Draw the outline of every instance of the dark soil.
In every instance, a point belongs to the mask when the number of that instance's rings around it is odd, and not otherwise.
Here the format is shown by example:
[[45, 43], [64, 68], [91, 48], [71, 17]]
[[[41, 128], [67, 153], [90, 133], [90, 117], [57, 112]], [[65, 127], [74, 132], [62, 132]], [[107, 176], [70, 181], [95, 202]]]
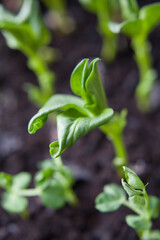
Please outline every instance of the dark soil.
[[[96, 240], [138, 240], [135, 231], [128, 227], [125, 222], [125, 216], [129, 211], [122, 207], [117, 211], [113, 213], [101, 213], [95, 210], [94, 203], [95, 197], [102, 191], [104, 184], [113, 183], [121, 183], [112, 166], [112, 161], [114, 154], [111, 144], [99, 130], [95, 130], [81, 139], [71, 148], [66, 151], [63, 155], [64, 163], [70, 167], [74, 171], [76, 178], [75, 190], [80, 202], [79, 206], [75, 208], [67, 206], [60, 210], [54, 211], [43, 207], [39, 199], [35, 198], [30, 199], [30, 203], [29, 207], [30, 215], [29, 219], [22, 219], [18, 216], [12, 216], [0, 209], [0, 240]], [[27, 95], [23, 90], [23, 83], [28, 82], [32, 82], [36, 84], [36, 79], [33, 73], [27, 68], [26, 59], [20, 52], [8, 49], [2, 36], [0, 38], [0, 73], [0, 171], [4, 171], [8, 173], [15, 174], [21, 171], [27, 171], [35, 175], [37, 162], [41, 161], [49, 157], [48, 145], [56, 132], [56, 127], [49, 123], [34, 135], [28, 135], [27, 130], [28, 122], [37, 110], [35, 106], [29, 102]], [[136, 65], [132, 56], [132, 52], [130, 48], [125, 48], [120, 51], [115, 62], [110, 66], [102, 61], [99, 67], [108, 98], [110, 107], [118, 111], [125, 107], [128, 111], [128, 122], [124, 133], [124, 137], [127, 148], [132, 169], [136, 171], [145, 183], [149, 182], [148, 190], [149, 194], [153, 194], [160, 197], [159, 184], [160, 186], [160, 118], [159, 79], [152, 98], [157, 100], [154, 105], [154, 110], [148, 114], [143, 114], [137, 109], [134, 97], [134, 90], [138, 80], [138, 73]], [[70, 93], [69, 80], [71, 72], [75, 66], [82, 58], [87, 57], [93, 58], [99, 56], [101, 47], [101, 39], [96, 30], [96, 18], [81, 8], [76, 1], [70, 1], [69, 12], [75, 19], [77, 26], [76, 31], [67, 36], [60, 34], [53, 34], [53, 38], [52, 45], [60, 49], [63, 57], [60, 62], [54, 63], [52, 67], [57, 76], [56, 88], [58, 93]], [[160, 77], [160, 56], [159, 52], [160, 32], [160, 26], [151, 34], [150, 39], [153, 45], [153, 50], [154, 64]], [[160, 223], [158, 219], [154, 224], [155, 228], [160, 229]], [[147, 3], [153, 1], [140, 1]]]

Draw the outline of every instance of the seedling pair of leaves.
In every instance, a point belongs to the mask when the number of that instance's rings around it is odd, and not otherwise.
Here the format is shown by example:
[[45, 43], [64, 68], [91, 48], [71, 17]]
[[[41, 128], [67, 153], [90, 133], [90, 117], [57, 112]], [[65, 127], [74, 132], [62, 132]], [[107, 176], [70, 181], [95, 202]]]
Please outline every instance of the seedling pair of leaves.
[[102, 59], [103, 59], [108, 62], [112, 62], [115, 58], [117, 53], [117, 35], [111, 31], [109, 27], [108, 28], [108, 23], [112, 20], [116, 18], [117, 19], [119, 15], [119, 3], [115, 0], [109, 1], [111, 0], [100, 0], [102, 1], [96, 0], [79, 0], [83, 7], [89, 11], [97, 15], [97, 27], [98, 31], [102, 38], [103, 43], [102, 44], [102, 48], [101, 53]]
[[153, 88], [155, 80], [157, 75], [155, 70], [153, 69], [152, 65], [151, 46], [147, 39], [149, 35], [160, 22], [160, 3], [156, 3], [145, 6], [139, 9], [136, 0], [119, 0], [120, 3], [123, 21], [122, 23], [117, 23], [112, 21], [107, 25], [111, 31], [116, 34], [122, 33], [131, 38], [132, 42], [132, 47], [134, 51], [136, 61], [139, 69], [140, 81], [136, 89], [136, 93], [135, 93], [137, 101], [139, 108], [143, 111], [149, 111], [151, 107], [150, 94]]
[[[160, 231], [156, 230], [152, 230], [152, 219], [155, 219], [159, 217], [159, 212], [160, 202], [158, 198], [154, 196], [148, 196], [146, 189], [146, 185], [144, 185], [140, 178], [136, 174], [136, 173], [127, 167], [123, 167], [126, 181], [122, 177], [122, 184], [123, 188], [115, 184], [109, 184], [104, 187], [104, 191], [97, 196], [95, 203], [96, 203], [96, 207], [99, 211], [104, 212], [112, 212], [116, 210], [123, 205], [134, 211], [138, 215], [128, 215], [126, 218], [126, 223], [131, 227], [135, 229], [138, 235], [141, 240], [160, 240]], [[126, 196], [126, 192], [128, 196], [128, 200]]]
[[32, 134], [42, 127], [51, 113], [56, 112], [57, 114], [57, 129], [58, 141], [52, 142], [50, 145], [50, 152], [53, 157], [57, 157], [61, 155], [66, 149], [74, 144], [77, 140], [96, 128], [100, 128], [111, 140], [116, 150], [116, 156], [119, 161], [119, 166], [122, 166], [122, 164], [127, 164], [127, 156], [122, 137], [122, 132], [125, 125], [125, 118], [126, 114], [123, 112], [120, 114], [116, 113], [114, 116], [114, 111], [110, 108], [108, 108], [107, 100], [105, 94], [101, 81], [98, 69], [98, 63], [99, 59], [97, 57], [88, 65], [89, 60], [87, 59], [82, 60], [75, 68], [72, 73], [70, 83], [72, 91], [78, 96], [69, 95], [65, 94], [57, 94], [50, 98], [46, 103], [30, 121], [28, 128], [29, 133]]
[[14, 15], [8, 11], [0, 4], [0, 28], [7, 42], [7, 44], [10, 48], [19, 50], [27, 56], [28, 60], [28, 65], [33, 71], [36, 75], [38, 79], [39, 83], [39, 87], [32, 84], [27, 83], [25, 86], [26, 90], [28, 91], [29, 97], [32, 101], [40, 106], [53, 94], [53, 87], [52, 87], [55, 77], [53, 73], [48, 69], [47, 62], [52, 60], [55, 54], [53, 49], [47, 46], [50, 41], [50, 34], [48, 30], [44, 24], [41, 14], [39, 5], [37, 0], [24, 0], [23, 4], [18, 14]]
[[0, 187], [6, 191], [2, 194], [2, 198], [1, 205], [7, 212], [15, 214], [17, 213], [23, 215], [23, 213], [27, 212], [28, 202], [27, 197], [39, 196], [42, 202], [46, 207], [54, 209], [58, 209], [62, 207], [67, 203], [72, 205], [76, 205], [77, 199], [73, 191], [72, 192], [72, 187], [74, 183], [74, 178], [70, 170], [62, 164], [61, 158], [56, 158], [58, 159], [47, 160], [40, 163], [40, 169], [35, 176], [34, 180], [35, 188], [28, 188], [31, 182], [31, 175], [26, 172], [22, 172], [18, 174], [13, 176], [2, 172], [0, 174]]

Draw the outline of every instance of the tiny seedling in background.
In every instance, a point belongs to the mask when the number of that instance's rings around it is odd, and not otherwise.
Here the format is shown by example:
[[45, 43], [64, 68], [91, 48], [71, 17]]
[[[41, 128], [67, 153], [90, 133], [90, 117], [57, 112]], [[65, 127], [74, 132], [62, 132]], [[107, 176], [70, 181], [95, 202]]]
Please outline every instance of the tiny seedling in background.
[[50, 28], [54, 30], [58, 30], [65, 34], [68, 34], [72, 32], [75, 28], [75, 23], [73, 19], [68, 15], [67, 10], [67, 0], [41, 0], [44, 4], [50, 11], [47, 13], [46, 22]]
[[[136, 174], [136, 173], [127, 167], [123, 167], [126, 181], [122, 177], [122, 184], [123, 188], [115, 184], [111, 184], [104, 186], [104, 191], [98, 195], [95, 202], [96, 204], [96, 209], [102, 212], [111, 212], [116, 211], [119, 207], [123, 205], [132, 210], [137, 215], [128, 215], [126, 218], [126, 223], [131, 227], [135, 229], [138, 235], [141, 240], [160, 240], [160, 231], [156, 230], [152, 230], [152, 219], [157, 219], [159, 216], [159, 212], [160, 202], [158, 198], [154, 196], [148, 196], [146, 189], [147, 185], [144, 185], [140, 178]], [[126, 193], [129, 195], [127, 200]]]
[[55, 159], [42, 161], [39, 165], [40, 170], [36, 174], [34, 180], [35, 188], [28, 188], [31, 182], [31, 175], [26, 172], [22, 172], [18, 174], [13, 176], [2, 172], [0, 174], [0, 187], [4, 189], [4, 193], [2, 195], [1, 204], [4, 209], [8, 212], [14, 214], [20, 214], [23, 216], [27, 212], [28, 202], [27, 197], [39, 196], [42, 202], [46, 207], [54, 209], [58, 209], [63, 207], [67, 203], [73, 206], [77, 205], [77, 198], [74, 193], [72, 189], [74, 182], [74, 177], [71, 172], [68, 168], [64, 166], [60, 158]]
[[72, 73], [70, 81], [71, 88], [74, 93], [79, 96], [68, 95], [66, 94], [57, 94], [50, 98], [46, 103], [30, 121], [28, 128], [29, 133], [32, 134], [34, 133], [43, 126], [47, 119], [49, 114], [56, 112], [57, 114], [57, 130], [58, 140], [50, 144], [50, 152], [53, 157], [57, 157], [61, 155], [66, 149], [74, 144], [77, 140], [85, 135], [89, 132], [97, 128], [99, 128], [112, 142], [115, 149], [116, 158], [115, 163], [117, 170], [120, 174], [122, 165], [128, 165], [128, 160], [126, 151], [122, 135], [123, 129], [126, 123], [126, 112], [124, 109], [120, 114], [116, 113], [115, 116], [112, 109], [108, 107], [107, 101], [104, 89], [101, 80], [98, 69], [98, 63], [99, 59], [95, 58], [90, 64], [88, 64], [89, 60], [87, 59], [82, 60], [75, 68]]
[[28, 93], [31, 100], [39, 106], [43, 105], [54, 92], [54, 86], [55, 77], [54, 73], [49, 70], [48, 66], [48, 62], [52, 60], [56, 52], [51, 48], [47, 46], [50, 41], [50, 34], [48, 30], [44, 24], [43, 19], [41, 15], [39, 5], [37, 0], [24, 0], [23, 4], [19, 12], [16, 16], [8, 11], [0, 4], [0, 29], [6, 40], [8, 47], [19, 50], [27, 56], [29, 68], [34, 72], [38, 79], [39, 85], [40, 86], [36, 86], [30, 83], [25, 84], [25, 87]]
[[117, 51], [117, 35], [110, 30], [107, 23], [116, 18], [119, 16], [119, 5], [117, 1], [115, 0], [109, 1], [111, 0], [79, 0], [79, 1], [87, 10], [96, 14], [97, 18], [97, 27], [98, 31], [102, 38], [102, 45], [101, 56], [104, 60], [108, 62], [112, 62], [115, 59]]
[[112, 21], [108, 25], [111, 31], [116, 34], [122, 33], [131, 38], [131, 42], [137, 64], [139, 71], [139, 75], [140, 80], [138, 85], [136, 89], [136, 93], [135, 94], [139, 108], [143, 111], [149, 111], [151, 107], [150, 94], [153, 88], [157, 75], [155, 70], [153, 69], [152, 64], [151, 46], [148, 40], [148, 36], [160, 22], [160, 3], [156, 3], [145, 6], [140, 9], [139, 8], [136, 0], [119, 0], [120, 3], [123, 21], [122, 23], [116, 23]]

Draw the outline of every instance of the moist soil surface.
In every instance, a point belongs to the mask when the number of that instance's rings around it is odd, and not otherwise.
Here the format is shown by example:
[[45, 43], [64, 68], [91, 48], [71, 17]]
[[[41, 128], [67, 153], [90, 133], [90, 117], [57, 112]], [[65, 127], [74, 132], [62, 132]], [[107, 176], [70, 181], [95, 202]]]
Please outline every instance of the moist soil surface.
[[[135, 231], [128, 227], [125, 222], [125, 216], [132, 212], [123, 207], [112, 213], [101, 213], [96, 210], [94, 206], [95, 197], [101, 192], [105, 184], [114, 183], [120, 184], [120, 180], [117, 176], [112, 165], [112, 160], [114, 156], [112, 145], [98, 129], [90, 133], [81, 139], [72, 147], [65, 152], [62, 156], [64, 163], [72, 169], [76, 178], [76, 182], [74, 188], [79, 200], [79, 206], [74, 208], [67, 206], [60, 210], [56, 211], [45, 208], [37, 197], [30, 199], [29, 206], [30, 215], [28, 219], [24, 219], [14, 215], [10, 215], [0, 208], [0, 240], [97, 240], [138, 240]], [[124, 132], [124, 138], [129, 156], [130, 166], [142, 179], [145, 183], [149, 182], [148, 193], [160, 197], [159, 187], [160, 183], [160, 89], [159, 81], [160, 71], [160, 56], [159, 52], [160, 32], [160, 26], [154, 30], [150, 37], [153, 47], [152, 51], [154, 59], [154, 66], [158, 73], [157, 85], [152, 94], [153, 108], [152, 112], [145, 114], [141, 113], [137, 108], [134, 96], [134, 91], [138, 81], [138, 71], [133, 58], [133, 53], [129, 46], [129, 40], [121, 36], [119, 47], [119, 51], [116, 61], [111, 65], [107, 65], [104, 61], [100, 62], [99, 67], [108, 99], [109, 104], [114, 110], [119, 111], [124, 108], [128, 110], [127, 125]], [[15, 174], [21, 171], [28, 171], [34, 176], [37, 169], [36, 166], [38, 162], [50, 157], [48, 144], [52, 141], [56, 139], [56, 126], [50, 123], [45, 124], [43, 128], [34, 135], [29, 135], [27, 131], [27, 126], [31, 117], [36, 113], [37, 109], [28, 99], [27, 95], [23, 89], [24, 82], [30, 82], [37, 84], [36, 78], [32, 72], [27, 68], [26, 59], [20, 52], [14, 50], [8, 49], [2, 36], [0, 38], [0, 73], [0, 171], [4, 171], [11, 174]], [[69, 35], [64, 35], [60, 33], [54, 32], [51, 45], [61, 50], [62, 57], [60, 61], [53, 63], [51, 67], [55, 72], [57, 76], [56, 89], [57, 93], [71, 93], [69, 82], [71, 72], [77, 63], [84, 57], [90, 58], [99, 57], [102, 41], [96, 30], [96, 17], [85, 11], [78, 5], [77, 1], [69, 1], [68, 13], [73, 17], [76, 23], [76, 30]], [[155, 229], [160, 229], [160, 223], [157, 219], [154, 224]], [[146, 4], [152, 1], [141, 1], [141, 4]], [[126, 44], [122, 45], [122, 40], [125, 40]]]

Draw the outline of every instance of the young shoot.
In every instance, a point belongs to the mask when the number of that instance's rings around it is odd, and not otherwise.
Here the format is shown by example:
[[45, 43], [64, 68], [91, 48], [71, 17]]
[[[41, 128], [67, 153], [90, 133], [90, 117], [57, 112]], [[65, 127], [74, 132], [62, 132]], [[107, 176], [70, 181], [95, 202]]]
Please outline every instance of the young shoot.
[[75, 23], [73, 19], [73, 18], [70, 17], [67, 12], [67, 1], [65, 0], [41, 0], [48, 9], [50, 10], [48, 14], [47, 15], [46, 21], [49, 27], [53, 29], [54, 30], [60, 30], [62, 33], [67, 34], [71, 33], [75, 28]]
[[[130, 227], [134, 228], [138, 235], [141, 240], [160, 240], [160, 230], [152, 230], [152, 219], [157, 219], [159, 216], [159, 212], [160, 202], [158, 198], [154, 196], [148, 196], [146, 189], [148, 184], [144, 185], [140, 178], [136, 174], [136, 173], [127, 167], [123, 167], [125, 177], [125, 181], [122, 177], [122, 187], [115, 184], [111, 184], [104, 186], [104, 191], [98, 195], [95, 201], [96, 207], [99, 211], [104, 212], [112, 212], [116, 210], [123, 205], [132, 210], [137, 215], [128, 215], [126, 218], [126, 222]], [[126, 192], [128, 196], [128, 200], [126, 196]]]
[[22, 215], [27, 212], [28, 202], [27, 197], [31, 197], [38, 196], [46, 207], [54, 209], [58, 209], [61, 208], [67, 203], [73, 206], [77, 204], [77, 198], [74, 193], [72, 189], [74, 182], [74, 178], [71, 172], [68, 168], [64, 166], [60, 158], [50, 160], [46, 160], [40, 163], [40, 170], [36, 174], [34, 178], [35, 188], [27, 188], [30, 184], [31, 180], [31, 175], [26, 172], [22, 172], [18, 174], [13, 176], [2, 172], [0, 174], [0, 187], [4, 189], [2, 196], [1, 203], [2, 207], [8, 212], [14, 214], [20, 214]]
[[119, 5], [117, 1], [115, 0], [110, 1], [110, 0], [84, 0], [79, 0], [80, 3], [89, 11], [97, 15], [97, 27], [98, 31], [102, 38], [102, 42], [101, 58], [110, 63], [111, 62], [115, 59], [117, 52], [117, 35], [110, 30], [108, 26], [108, 23], [112, 20], [118, 17], [119, 13]]
[[50, 145], [50, 152], [53, 157], [57, 157], [61, 155], [66, 149], [74, 144], [77, 140], [85, 135], [89, 132], [97, 128], [99, 128], [112, 142], [115, 149], [116, 159], [114, 162], [118, 172], [120, 173], [122, 165], [128, 165], [128, 160], [126, 151], [123, 139], [122, 133], [126, 123], [126, 111], [123, 110], [120, 114], [116, 113], [115, 116], [112, 109], [108, 107], [108, 105], [104, 89], [101, 80], [98, 69], [98, 63], [99, 59], [95, 58], [89, 65], [89, 59], [85, 59], [80, 62], [75, 68], [72, 73], [70, 81], [71, 88], [74, 94], [79, 95], [77, 96], [70, 95], [64, 94], [57, 94], [50, 98], [42, 108], [32, 118], [29, 123], [28, 130], [30, 134], [34, 133], [42, 127], [51, 113], [56, 112], [57, 114], [57, 129], [58, 141], [52, 142]]
[[53, 49], [47, 46], [50, 41], [50, 34], [44, 23], [40, 12], [40, 8], [37, 0], [24, 0], [21, 8], [19, 12], [16, 16], [8, 11], [0, 3], [0, 29], [2, 33], [6, 40], [7, 44], [10, 48], [19, 50], [27, 56], [29, 68], [35, 73], [38, 79], [39, 83], [39, 87], [34, 85], [30, 83], [25, 84], [25, 88], [27, 91], [31, 100], [39, 106], [43, 105], [54, 92], [53, 86], [55, 78], [55, 74], [50, 71], [48, 67], [48, 63], [52, 60], [55, 54]]
[[121, 23], [116, 23], [112, 21], [108, 25], [110, 29], [113, 33], [122, 33], [131, 38], [131, 42], [137, 64], [139, 71], [139, 76], [140, 80], [136, 90], [135, 94], [137, 101], [138, 106], [141, 110], [145, 112], [151, 110], [151, 105], [150, 94], [152, 90], [157, 76], [156, 72], [153, 68], [152, 63], [153, 61], [151, 53], [151, 45], [148, 41], [148, 36], [160, 22], [160, 3], [156, 3], [145, 6], [140, 9], [139, 8], [136, 0], [119, 0], [122, 14], [123, 22]]

